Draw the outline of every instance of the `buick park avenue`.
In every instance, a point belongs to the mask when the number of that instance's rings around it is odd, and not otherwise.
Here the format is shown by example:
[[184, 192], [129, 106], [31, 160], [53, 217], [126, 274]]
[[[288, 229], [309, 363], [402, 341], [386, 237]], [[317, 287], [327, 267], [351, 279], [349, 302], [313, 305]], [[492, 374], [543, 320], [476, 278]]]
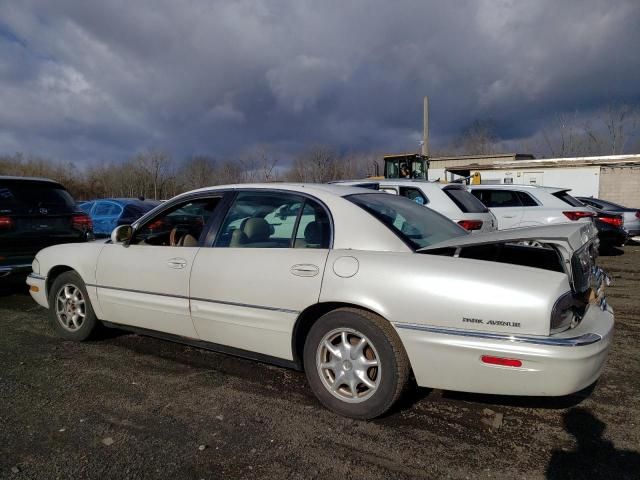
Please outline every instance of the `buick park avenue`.
[[597, 233], [590, 222], [470, 234], [454, 222], [406, 198], [366, 189], [332, 185], [292, 184], [259, 184], [213, 187], [185, 193], [155, 208], [132, 225], [118, 226], [108, 242], [52, 246], [37, 253], [28, 282], [34, 301], [49, 309], [51, 325], [63, 339], [83, 341], [104, 325], [305, 371], [311, 389], [323, 404], [339, 414], [362, 419], [377, 417], [391, 408], [413, 377], [419, 386], [488, 394], [562, 396], [594, 384], [601, 373], [612, 339], [614, 315], [603, 294], [609, 277], [596, 266]]

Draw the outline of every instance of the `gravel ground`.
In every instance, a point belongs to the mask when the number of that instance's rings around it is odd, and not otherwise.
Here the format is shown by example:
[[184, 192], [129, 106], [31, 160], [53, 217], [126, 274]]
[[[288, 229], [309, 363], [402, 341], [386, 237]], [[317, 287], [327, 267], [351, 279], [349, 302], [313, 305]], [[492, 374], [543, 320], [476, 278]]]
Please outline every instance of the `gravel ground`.
[[617, 478], [640, 478], [640, 267], [640, 246], [626, 246], [623, 255], [601, 257], [601, 264], [611, 273], [615, 283], [609, 288], [609, 302], [616, 311], [617, 329], [612, 351], [602, 378], [593, 390], [557, 399], [484, 396], [423, 389], [416, 390], [388, 416], [371, 422], [351, 421], [327, 411], [315, 400], [302, 373], [112, 330], [102, 340], [78, 344], [55, 339], [46, 322], [45, 311], [33, 303], [28, 295], [15, 291], [0, 297], [0, 478], [293, 478]]

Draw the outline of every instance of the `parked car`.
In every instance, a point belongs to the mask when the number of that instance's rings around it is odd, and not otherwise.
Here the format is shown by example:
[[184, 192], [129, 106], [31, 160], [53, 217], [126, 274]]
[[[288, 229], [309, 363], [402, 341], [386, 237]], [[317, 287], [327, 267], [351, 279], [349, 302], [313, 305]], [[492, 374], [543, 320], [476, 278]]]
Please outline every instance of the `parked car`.
[[594, 211], [578, 202], [568, 193], [571, 189], [538, 186], [532, 185], [470, 185], [466, 188], [494, 213], [498, 221], [499, 230], [520, 227], [575, 222], [591, 223], [595, 215]]
[[77, 208], [73, 199], [66, 189], [58, 183], [48, 179], [38, 178], [0, 176], [0, 278], [6, 278], [13, 274], [30, 272], [33, 259], [38, 251], [48, 246], [62, 243], [83, 242], [92, 238], [92, 220], [83, 212]]
[[489, 210], [486, 206], [467, 191], [465, 186], [461, 184], [445, 184], [421, 180], [399, 179], [383, 180], [373, 182], [369, 180], [331, 182], [340, 185], [348, 185], [376, 189], [384, 192], [406, 197], [419, 204], [427, 207], [443, 215], [469, 231], [476, 232], [485, 232], [497, 230], [498, 224], [496, 217]]
[[[612, 339], [614, 316], [603, 295], [608, 278], [595, 264], [595, 229], [591, 223], [577, 223], [470, 235], [455, 223], [409, 199], [372, 190], [333, 185], [257, 184], [213, 187], [178, 195], [129, 226], [115, 228], [110, 242], [54, 246], [39, 252], [28, 280], [34, 301], [49, 309], [50, 324], [63, 339], [81, 341], [89, 338], [100, 324], [289, 367], [304, 369], [311, 388], [323, 404], [342, 415], [366, 419], [381, 415], [394, 404], [413, 375], [419, 386], [473, 392], [513, 395], [564, 395], [586, 388], [600, 376]], [[188, 232], [153, 230], [152, 224], [170, 225], [185, 211], [201, 212], [203, 221]], [[529, 239], [542, 245], [536, 248], [520, 245]]]
[[608, 201], [591, 197], [575, 197], [581, 202], [589, 206], [608, 212], [619, 214], [623, 216], [625, 229], [626, 229], [631, 237], [640, 236], [640, 210], [632, 208], [625, 207], [615, 203]]
[[159, 201], [122, 198], [116, 198], [112, 199], [103, 199], [82, 202], [77, 205], [92, 218], [94, 229], [94, 233], [96, 237], [108, 237], [114, 229], [119, 225], [130, 225], [143, 215], [161, 203]]

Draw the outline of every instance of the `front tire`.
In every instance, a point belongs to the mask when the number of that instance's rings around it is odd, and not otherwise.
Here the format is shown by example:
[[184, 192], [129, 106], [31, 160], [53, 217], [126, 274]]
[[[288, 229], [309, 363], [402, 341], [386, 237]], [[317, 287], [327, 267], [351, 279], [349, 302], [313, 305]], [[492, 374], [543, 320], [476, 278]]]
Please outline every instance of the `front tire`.
[[405, 390], [409, 380], [410, 368], [408, 357], [396, 332], [386, 320], [370, 312], [349, 308], [342, 308], [330, 312], [321, 317], [312, 327], [306, 339], [303, 356], [304, 365], [308, 381], [314, 393], [325, 406], [335, 412], [345, 416], [360, 419], [371, 419], [382, 415], [389, 410]]
[[49, 292], [49, 320], [57, 335], [66, 340], [79, 341], [87, 340], [96, 330], [99, 324], [91, 305], [85, 284], [80, 276], [74, 271], [67, 271], [58, 276], [54, 281]]

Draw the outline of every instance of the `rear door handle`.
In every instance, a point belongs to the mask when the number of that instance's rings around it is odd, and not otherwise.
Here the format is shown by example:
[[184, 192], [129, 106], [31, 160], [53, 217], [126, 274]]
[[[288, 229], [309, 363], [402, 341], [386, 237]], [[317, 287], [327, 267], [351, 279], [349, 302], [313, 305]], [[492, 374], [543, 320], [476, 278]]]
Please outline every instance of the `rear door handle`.
[[315, 265], [311, 264], [296, 264], [291, 267], [290, 272], [294, 275], [304, 277], [312, 277], [318, 275], [319, 271], [319, 267]]
[[177, 269], [182, 269], [186, 267], [187, 263], [186, 259], [182, 258], [173, 258], [168, 260], [167, 264], [170, 268]]
[[515, 215], [503, 215], [502, 219], [503, 218], [515, 218]]

